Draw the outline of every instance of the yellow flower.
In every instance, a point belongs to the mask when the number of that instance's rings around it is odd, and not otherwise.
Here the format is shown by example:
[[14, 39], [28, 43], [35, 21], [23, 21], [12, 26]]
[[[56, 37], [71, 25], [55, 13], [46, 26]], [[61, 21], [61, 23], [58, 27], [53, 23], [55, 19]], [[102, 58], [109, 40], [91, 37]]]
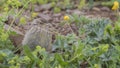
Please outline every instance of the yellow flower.
[[119, 7], [119, 2], [117, 1], [115, 1], [113, 6], [112, 9], [113, 10], [117, 10]]
[[70, 19], [69, 16], [64, 16], [64, 20], [69, 20]]
[[119, 3], [120, 2], [116, 1], [115, 0], [114, 5], [119, 5]]

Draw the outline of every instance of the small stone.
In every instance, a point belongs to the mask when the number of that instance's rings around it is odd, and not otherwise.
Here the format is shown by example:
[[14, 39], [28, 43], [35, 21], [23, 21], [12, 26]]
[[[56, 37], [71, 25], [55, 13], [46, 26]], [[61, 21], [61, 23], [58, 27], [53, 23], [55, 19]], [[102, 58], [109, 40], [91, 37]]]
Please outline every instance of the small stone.
[[38, 12], [44, 10], [49, 10], [51, 7], [52, 9], [52, 7], [51, 3], [47, 3], [49, 4], [38, 5], [34, 5], [35, 8], [34, 9], [35, 12]]
[[76, 14], [80, 15], [84, 13], [79, 10], [74, 10], [73, 13]]
[[38, 14], [38, 18], [39, 17], [43, 20], [47, 22], [48, 22], [53, 19], [49, 16], [51, 15], [45, 14]]
[[41, 5], [40, 8], [42, 10], [50, 10], [48, 9], [52, 8], [51, 2], [50, 4], [49, 2], [48, 4]]
[[102, 7], [101, 10], [104, 11], [110, 11], [110, 8], [106, 7]]
[[35, 12], [39, 12], [41, 10], [40, 7], [41, 6], [35, 5], [34, 6], [34, 10]]
[[52, 15], [54, 16], [52, 17], [59, 17], [63, 15], [61, 13], [57, 13]]
[[99, 11], [101, 10], [99, 8], [95, 7], [93, 7], [92, 10], [100, 12]]
[[36, 18], [38, 19], [34, 19], [31, 23], [31, 25], [38, 25], [43, 24], [45, 23], [41, 21], [41, 18]]
[[11, 41], [15, 47], [20, 47], [21, 44], [24, 36], [19, 34], [15, 34], [17, 35], [10, 35], [9, 37]]

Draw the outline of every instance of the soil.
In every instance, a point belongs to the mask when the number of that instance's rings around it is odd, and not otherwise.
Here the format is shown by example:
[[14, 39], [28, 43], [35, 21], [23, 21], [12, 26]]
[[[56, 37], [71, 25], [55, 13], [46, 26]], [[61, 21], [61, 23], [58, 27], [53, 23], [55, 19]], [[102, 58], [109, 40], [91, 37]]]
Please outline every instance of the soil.
[[[18, 25], [19, 21], [19, 17], [18, 19], [17, 17], [12, 27], [13, 28], [17, 30], [15, 31], [19, 31], [23, 33], [24, 35], [32, 26], [37, 25], [38, 25], [38, 23], [33, 23], [36, 19], [39, 19], [38, 22], [41, 21], [40, 23], [39, 23], [42, 27], [42, 25], [47, 25], [47, 28], [50, 28], [53, 33], [55, 32], [59, 33], [63, 35], [67, 35], [67, 34], [72, 32], [71, 29], [77, 34], [77, 32], [78, 28], [73, 24], [70, 25], [72, 26], [68, 26], [67, 24], [63, 26], [60, 25], [63, 20], [64, 15], [70, 14], [70, 15], [72, 14], [83, 15], [89, 18], [108, 18], [112, 21], [115, 22], [113, 21], [117, 20], [117, 18], [114, 12], [113, 11], [112, 12], [110, 8], [106, 7], [102, 6], [104, 7], [96, 6], [98, 7], [92, 7], [94, 8], [90, 10], [85, 8], [81, 10], [74, 8], [76, 9], [69, 9], [63, 10], [59, 13], [54, 13], [51, 7], [44, 8], [44, 6], [48, 6], [49, 4], [42, 6], [42, 9], [37, 9], [41, 6], [36, 5], [38, 6], [35, 5], [35, 7], [34, 11], [38, 13], [38, 16], [33, 19], [30, 19], [31, 15], [30, 14], [31, 10], [27, 9], [29, 10], [25, 10], [21, 16], [26, 17], [28, 18], [27, 23], [24, 25]], [[6, 24], [10, 25], [11, 24], [10, 22], [13, 17], [9, 16], [11, 18], [9, 18], [7, 22], [6, 20]], [[16, 40], [14, 40], [13, 38], [20, 38], [18, 37], [13, 37], [12, 35], [12, 38], [13, 40], [12, 41], [16, 44], [14, 45], [18, 45], [20, 42], [17, 44]]]

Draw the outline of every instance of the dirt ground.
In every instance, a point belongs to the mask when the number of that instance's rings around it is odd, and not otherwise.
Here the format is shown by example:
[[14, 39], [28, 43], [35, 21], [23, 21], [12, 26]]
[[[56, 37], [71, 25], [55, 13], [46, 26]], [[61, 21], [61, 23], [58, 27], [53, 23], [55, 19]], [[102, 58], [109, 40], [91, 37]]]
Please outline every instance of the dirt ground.
[[[94, 8], [90, 10], [85, 8], [81, 10], [74, 8], [76, 9], [69, 9], [63, 10], [59, 13], [54, 13], [51, 7], [44, 8], [46, 7], [44, 6], [46, 6], [49, 4], [43, 6], [43, 7], [36, 5], [35, 4], [35, 8], [34, 11], [38, 13], [37, 17], [35, 17], [35, 18], [31, 20], [32, 19], [28, 19], [30, 18], [30, 14], [31, 10], [25, 10], [22, 15], [23, 16], [27, 18], [28, 18], [27, 23], [24, 25], [18, 25], [19, 21], [19, 17], [17, 18], [16, 19], [14, 23], [13, 24], [12, 28], [15, 29], [14, 31], [19, 33], [20, 35], [16, 36], [11, 36], [11, 38], [15, 45], [19, 44], [22, 40], [23, 37], [27, 30], [28, 30], [33, 26], [37, 25], [44, 26], [49, 29], [50, 29], [50, 31], [54, 33], [55, 32], [57, 32], [61, 34], [65, 35], [71, 32], [71, 28], [68, 25], [60, 26], [60, 24], [63, 20], [64, 15], [67, 15], [76, 14], [80, 16], [83, 15], [86, 17], [91, 18], [108, 18], [112, 21], [114, 22], [117, 18], [115, 15], [115, 14], [110, 8], [106, 7], [92, 7]], [[8, 21], [6, 21], [6, 24], [9, 25], [11, 24], [12, 16], [9, 16], [8, 19]], [[73, 24], [71, 25], [72, 29], [73, 31], [74, 29], [74, 32], [79, 29]], [[16, 43], [16, 40], [19, 40], [19, 42], [17, 41]], [[20, 34], [24, 34], [22, 35]]]

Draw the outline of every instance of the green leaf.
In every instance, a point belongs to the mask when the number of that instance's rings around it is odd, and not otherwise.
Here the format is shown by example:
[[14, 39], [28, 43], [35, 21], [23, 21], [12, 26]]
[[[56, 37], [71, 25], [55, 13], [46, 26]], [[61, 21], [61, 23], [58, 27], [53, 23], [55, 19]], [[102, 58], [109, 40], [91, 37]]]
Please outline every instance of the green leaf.
[[0, 64], [0, 68], [9, 68], [9, 65]]
[[84, 7], [85, 5], [85, 0], [80, 0], [80, 3], [78, 7], [80, 9]]
[[63, 66], [68, 64], [68, 63], [67, 61], [66, 63], [60, 54], [55, 54], [55, 57], [59, 63]]
[[26, 55], [33, 61], [36, 59], [32, 53], [32, 52], [28, 46], [26, 45], [23, 46], [23, 47], [25, 55]]

